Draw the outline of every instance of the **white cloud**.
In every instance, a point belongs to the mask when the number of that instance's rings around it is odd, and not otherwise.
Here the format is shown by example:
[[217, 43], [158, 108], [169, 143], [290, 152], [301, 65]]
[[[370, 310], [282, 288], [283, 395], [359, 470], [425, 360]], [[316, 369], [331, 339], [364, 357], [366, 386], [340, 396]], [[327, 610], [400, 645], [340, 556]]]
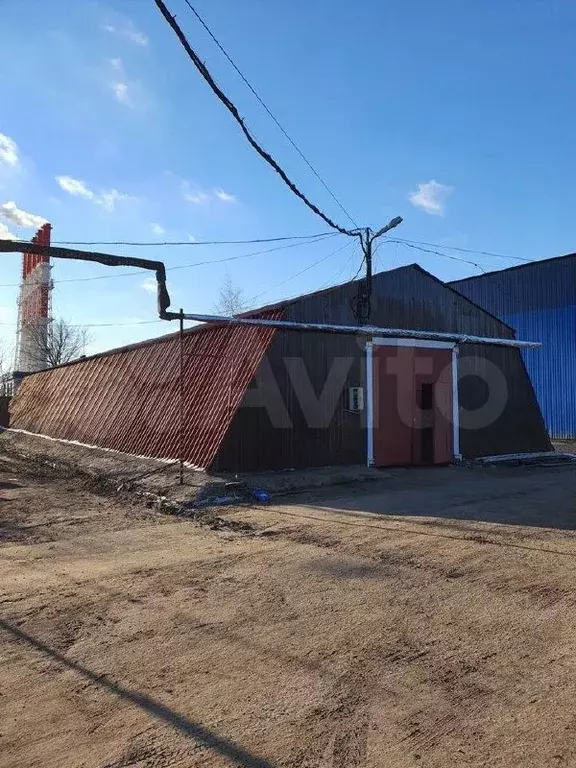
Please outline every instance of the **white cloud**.
[[129, 78], [126, 72], [123, 61], [120, 57], [108, 59], [108, 63], [110, 70], [107, 80], [107, 84], [116, 99], [119, 103], [134, 109], [137, 104], [145, 103], [146, 99], [146, 94], [140, 82]]
[[196, 204], [201, 204], [205, 203], [210, 199], [209, 195], [203, 192], [198, 192], [196, 193], [187, 193], [184, 195], [184, 199], [189, 202]]
[[12, 233], [6, 225], [0, 222], [0, 240], [15, 240], [19, 239]]
[[188, 181], [184, 181], [182, 184], [182, 194], [185, 201], [195, 204], [203, 204], [209, 202], [210, 197], [207, 193], [197, 188], [193, 189]]
[[38, 215], [27, 212], [18, 208], [14, 201], [10, 201], [0, 205], [0, 216], [6, 220], [11, 222], [19, 227], [26, 228], [38, 228], [46, 223], [46, 219]]
[[[151, 276], [145, 278], [139, 285], [140, 289], [144, 290], [146, 292], [152, 294], [157, 294], [158, 285], [156, 279]], [[171, 282], [167, 280], [166, 286], [172, 296], [174, 297], [175, 290]]]
[[136, 198], [126, 194], [121, 193], [115, 189], [104, 191], [98, 196], [96, 196], [95, 201], [97, 204], [102, 206], [107, 212], [113, 212], [117, 202], [125, 200], [135, 200]]
[[107, 212], [113, 212], [117, 202], [125, 200], [135, 200], [136, 198], [118, 191], [117, 189], [103, 190], [97, 193], [92, 189], [84, 181], [67, 176], [57, 176], [56, 180], [59, 185], [64, 191], [73, 196], [81, 197], [103, 207]]
[[95, 193], [89, 189], [84, 181], [68, 176], [57, 176], [56, 181], [63, 190], [72, 195], [82, 197], [86, 199], [94, 199]]
[[152, 223], [151, 226], [151, 230], [154, 234], [158, 235], [162, 235], [165, 234], [165, 230], [160, 224], [156, 223]]
[[193, 186], [187, 181], [183, 181], [181, 187], [183, 198], [188, 202], [198, 205], [202, 205], [217, 201], [228, 203], [236, 202], [236, 197], [220, 188], [217, 188], [210, 192], [203, 190], [197, 186]]
[[149, 293], [157, 293], [157, 282], [155, 278], [151, 277], [147, 277], [140, 285], [143, 290]]
[[129, 93], [129, 87], [126, 82], [118, 81], [112, 81], [109, 85], [112, 90], [117, 101], [122, 104], [132, 107], [133, 106], [133, 102]]
[[142, 32], [136, 28], [132, 21], [129, 20], [120, 26], [111, 25], [113, 24], [104, 25], [103, 29], [111, 34], [123, 37], [127, 39], [131, 42], [141, 47], [144, 47], [148, 45], [148, 37]]
[[235, 196], [228, 193], [222, 189], [217, 189], [213, 192], [217, 198], [224, 202], [231, 202], [229, 203], [237, 202]]
[[408, 199], [415, 207], [419, 208], [430, 215], [444, 216], [446, 200], [454, 192], [453, 187], [439, 183], [434, 180], [424, 183], [418, 184], [416, 191], [409, 194]]
[[12, 166], [17, 166], [19, 162], [18, 149], [16, 142], [7, 135], [0, 133], [0, 163]]
[[132, 42], [139, 46], [143, 47], [148, 45], [148, 38], [145, 34], [138, 30], [131, 24], [130, 24], [129, 28], [126, 29], [124, 33], [127, 38]]

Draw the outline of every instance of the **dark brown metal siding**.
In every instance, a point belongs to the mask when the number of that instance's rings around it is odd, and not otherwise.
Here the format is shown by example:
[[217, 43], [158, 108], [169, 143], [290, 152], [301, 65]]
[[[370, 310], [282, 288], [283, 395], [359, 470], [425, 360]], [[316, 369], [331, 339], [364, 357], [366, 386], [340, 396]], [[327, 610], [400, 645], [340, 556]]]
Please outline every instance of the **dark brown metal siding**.
[[[552, 450], [541, 412], [519, 349], [494, 346], [464, 344], [460, 346], [459, 365], [460, 445], [463, 456], [469, 458], [497, 454]], [[485, 382], [491, 383], [497, 396], [493, 402], [495, 418], [490, 419], [491, 405], [484, 409], [489, 423], [478, 425], [480, 409], [487, 404], [488, 390]], [[499, 403], [498, 397], [501, 393], [504, 399]], [[500, 387], [503, 383], [505, 389], [503, 393]], [[497, 380], [502, 377], [500, 385]]]
[[[216, 457], [215, 467], [228, 470], [248, 470], [366, 463], [367, 452], [365, 415], [347, 413], [348, 386], [365, 385], [365, 338], [331, 334], [278, 332], [258, 372], [258, 377], [262, 382], [260, 407], [254, 407], [253, 396], [248, 393], [237, 413]], [[507, 338], [514, 338], [513, 330], [415, 265], [375, 276], [374, 286], [372, 324], [418, 330], [432, 330]], [[502, 368], [511, 399], [502, 415], [493, 423], [475, 431], [463, 426], [461, 450], [466, 457], [520, 451], [548, 450], [549, 444], [532, 388], [518, 351], [497, 347], [464, 344], [463, 355], [475, 356], [475, 364], [481, 368], [485, 359]], [[308, 427], [288, 375], [285, 360], [295, 357], [303, 359], [316, 393], [321, 392], [334, 357], [348, 357], [353, 361], [332, 421], [324, 430]], [[317, 322], [355, 323], [351, 305], [357, 290], [357, 284], [348, 284], [336, 289], [296, 300], [286, 307], [287, 319]], [[277, 428], [271, 422], [267, 411], [275, 409], [277, 393], [264, 383], [271, 371], [293, 426]], [[463, 398], [472, 403], [481, 404], [485, 390], [478, 378], [468, 377], [461, 385]], [[258, 384], [252, 381], [251, 390]]]
[[[176, 335], [28, 376], [24, 379], [11, 405], [11, 427], [139, 455], [178, 459], [179, 433], [179, 341]], [[229, 326], [187, 331], [184, 340], [185, 367], [184, 442], [184, 459], [198, 466], [209, 466], [226, 432], [245, 391], [274, 335], [274, 329]]]
[[[347, 413], [347, 390], [349, 386], [365, 385], [365, 353], [348, 337], [315, 334], [299, 335], [288, 333], [277, 335], [263, 365], [270, 366], [291, 420], [291, 428], [274, 427], [268, 415], [268, 409], [275, 410], [275, 399], [269, 387], [261, 388], [264, 398], [257, 407], [245, 403], [239, 409], [217, 455], [215, 467], [232, 471], [355, 464], [364, 464], [367, 458], [366, 415]], [[461, 409], [460, 450], [465, 459], [486, 455], [550, 450], [551, 446], [536, 399], [519, 350], [494, 346], [462, 344], [460, 348], [459, 365], [460, 374], [459, 393]], [[307, 426], [282, 360], [299, 355], [303, 355], [316, 391], [321, 392], [333, 356], [350, 356], [353, 362], [333, 419], [327, 429], [311, 429]], [[477, 426], [473, 414], [484, 405], [488, 392], [482, 380], [494, 381], [494, 368], [502, 373], [507, 392], [503, 410], [495, 419]]]
[[[414, 330], [428, 330], [464, 333], [474, 335], [514, 339], [514, 330], [416, 265], [404, 267], [375, 275], [373, 282], [372, 315], [370, 322], [375, 325]], [[353, 325], [357, 323], [352, 310], [352, 305], [358, 290], [357, 282], [295, 300], [286, 307], [286, 319], [310, 322], [329, 322]]]
[[[332, 465], [361, 464], [366, 462], [365, 413], [348, 413], [348, 388], [352, 386], [365, 386], [364, 339], [344, 335], [316, 333], [299, 333], [290, 331], [277, 334], [242, 405], [239, 409], [223, 442], [214, 466], [223, 470], [241, 470], [295, 468]], [[309, 427], [290, 379], [286, 362], [295, 359], [304, 361], [310, 382], [316, 395], [321, 395], [333, 363], [339, 357], [349, 369], [332, 417], [326, 427]], [[278, 407], [278, 393], [290, 423], [277, 426], [281, 412]], [[276, 413], [276, 427], [271, 421], [269, 413]], [[322, 413], [317, 413], [315, 418], [322, 419]], [[276, 386], [270, 385], [271, 376]]]

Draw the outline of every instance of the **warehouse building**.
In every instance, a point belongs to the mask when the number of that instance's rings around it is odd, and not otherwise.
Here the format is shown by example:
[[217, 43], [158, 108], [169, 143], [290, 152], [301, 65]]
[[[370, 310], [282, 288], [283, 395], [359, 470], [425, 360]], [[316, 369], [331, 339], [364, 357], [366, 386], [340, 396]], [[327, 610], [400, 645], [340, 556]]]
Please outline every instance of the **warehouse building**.
[[554, 438], [576, 439], [576, 253], [565, 256], [543, 260], [450, 283], [457, 290], [516, 329], [520, 337], [542, 342], [541, 350], [524, 350], [522, 354], [539, 402], [550, 435]]
[[[371, 324], [396, 330], [391, 337], [291, 330], [237, 325], [204, 325], [185, 330], [181, 349], [178, 333], [121, 348], [25, 377], [11, 406], [11, 428], [134, 454], [169, 459], [183, 458], [194, 466], [214, 470], [240, 471], [352, 464], [379, 466], [446, 463], [462, 457], [549, 450], [549, 440], [519, 349], [509, 345], [515, 337], [514, 329], [414, 264], [374, 275]], [[357, 326], [355, 306], [362, 281], [354, 281], [249, 313], [249, 317]]]

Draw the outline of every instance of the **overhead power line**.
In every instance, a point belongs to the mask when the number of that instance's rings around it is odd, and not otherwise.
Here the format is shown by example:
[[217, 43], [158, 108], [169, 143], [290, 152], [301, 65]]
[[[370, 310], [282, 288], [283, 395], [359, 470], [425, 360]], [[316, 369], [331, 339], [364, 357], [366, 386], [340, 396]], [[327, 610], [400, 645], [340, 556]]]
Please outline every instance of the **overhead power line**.
[[364, 264], [364, 259], [363, 259], [358, 269], [354, 275], [350, 280], [350, 282], [354, 282], [359, 276], [361, 271], [362, 271]]
[[[299, 242], [280, 246], [236, 256], [227, 257], [215, 260], [208, 260], [187, 265], [177, 265], [172, 267], [168, 267], [166, 271], [172, 271], [191, 267], [200, 266], [231, 261], [248, 258], [255, 256], [306, 245], [311, 243], [305, 243]], [[331, 233], [323, 238], [314, 240], [313, 243], [315, 244], [335, 237], [335, 233]]]
[[526, 263], [534, 263], [538, 261], [537, 259], [529, 259], [521, 257], [508, 255], [497, 253], [442, 244], [432, 243], [424, 241], [417, 241], [400, 238], [386, 238], [391, 242], [395, 242], [403, 244], [408, 244], [423, 245], [438, 248], [443, 248], [448, 250], [452, 250], [460, 252], [498, 258], [514, 260]]
[[[295, 240], [309, 240], [322, 239], [334, 233], [330, 232], [322, 232], [314, 234], [240, 240], [172, 241], [51, 241], [56, 245], [81, 245], [88, 246], [103, 245], [148, 247], [193, 246], [210, 246], [254, 244]], [[535, 263], [540, 260], [505, 254], [424, 241], [418, 241], [394, 237], [390, 237], [382, 241], [403, 244], [419, 245], [471, 254], [481, 255], [489, 257], [513, 260], [525, 263]]]
[[250, 299], [250, 303], [254, 302], [257, 299], [273, 290], [282, 286], [331, 258], [352, 245], [355, 245], [354, 241], [349, 241], [332, 252], [313, 262], [306, 267], [271, 287], [257, 294]]
[[248, 88], [276, 125], [301, 158], [342, 211], [356, 228], [359, 226], [352, 216], [322, 178], [319, 173], [285, 129], [243, 73], [194, 7], [189, 0], [185, 0], [187, 5], [216, 45], [220, 50]]
[[364, 253], [363, 256], [362, 260], [358, 269], [354, 275], [350, 280], [350, 282], [354, 282], [359, 276], [364, 266], [365, 260], [366, 258]]
[[53, 244], [64, 245], [84, 245], [88, 246], [101, 245], [142, 246], [192, 246], [253, 244], [294, 240], [312, 240], [335, 234], [331, 232], [324, 232], [308, 235], [290, 236], [241, 240], [183, 241], [52, 241]]
[[[177, 265], [166, 268], [166, 272], [239, 260], [287, 249], [307, 245], [315, 244], [336, 237], [336, 233], [328, 233], [324, 237], [315, 239], [309, 242], [296, 242], [250, 253], [216, 259], [208, 260], [181, 265]], [[75, 278], [64, 278], [52, 281], [55, 284], [77, 282], [89, 282], [91, 281], [135, 276], [144, 274], [148, 274], [148, 270], [135, 270], [135, 271], [116, 273], [111, 272], [103, 275]], [[0, 288], [15, 287], [19, 287], [20, 283], [14, 283], [10, 284], [0, 284]], [[30, 286], [35, 283], [29, 283]]]
[[344, 228], [337, 224], [308, 199], [291, 180], [277, 162], [256, 140], [248, 129], [234, 104], [219, 87], [205, 65], [191, 46], [175, 19], [168, 10], [163, 0], [154, 0], [163, 16], [178, 38], [196, 68], [220, 101], [226, 107], [238, 124], [252, 148], [274, 169], [291, 191], [332, 228], [344, 235], [357, 236], [358, 232]]
[[[404, 241], [397, 241], [402, 245], [408, 248], [431, 254], [441, 256], [453, 260], [467, 263], [474, 266], [485, 274], [486, 272], [481, 265], [476, 262], [466, 259], [441, 252], [437, 250], [430, 249]], [[393, 239], [388, 242], [395, 242]]]
[[[100, 328], [107, 327], [130, 326], [138, 326], [143, 325], [164, 323], [167, 321], [161, 320], [148, 320], [146, 321], [126, 321], [102, 323], [72, 324], [65, 324], [69, 327], [74, 328]], [[13, 327], [17, 326], [17, 323], [1, 322], [0, 326], [8, 326]]]
[[[360, 250], [359, 243], [353, 243], [353, 247], [352, 251], [339, 269], [326, 281], [322, 285], [318, 290], [320, 291], [339, 285], [339, 278], [344, 275], [345, 272], [349, 271], [356, 259]], [[345, 278], [344, 282], [349, 282], [349, 280]]]
[[72, 327], [89, 328], [111, 327], [124, 326], [136, 326], [152, 324], [165, 323], [165, 320], [148, 320], [146, 321], [123, 321], [115, 323], [104, 323], [82, 324]]

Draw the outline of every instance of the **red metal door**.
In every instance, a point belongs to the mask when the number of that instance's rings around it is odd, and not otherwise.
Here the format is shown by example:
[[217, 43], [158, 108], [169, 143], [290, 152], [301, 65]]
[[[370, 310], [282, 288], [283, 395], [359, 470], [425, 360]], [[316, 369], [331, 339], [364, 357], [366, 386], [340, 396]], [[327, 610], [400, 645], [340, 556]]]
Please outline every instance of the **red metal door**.
[[418, 464], [438, 464], [451, 462], [453, 454], [452, 416], [452, 354], [451, 349], [373, 345], [373, 438], [374, 462], [376, 466], [386, 466]]
[[[414, 349], [414, 374], [416, 397], [414, 405], [413, 434], [413, 464], [438, 464], [449, 463], [453, 456], [452, 408], [452, 349], [419, 347]], [[422, 402], [422, 392], [426, 396]]]
[[414, 348], [383, 345], [373, 345], [373, 432], [374, 460], [376, 466], [388, 466], [412, 464], [412, 440], [415, 394], [414, 383]]

